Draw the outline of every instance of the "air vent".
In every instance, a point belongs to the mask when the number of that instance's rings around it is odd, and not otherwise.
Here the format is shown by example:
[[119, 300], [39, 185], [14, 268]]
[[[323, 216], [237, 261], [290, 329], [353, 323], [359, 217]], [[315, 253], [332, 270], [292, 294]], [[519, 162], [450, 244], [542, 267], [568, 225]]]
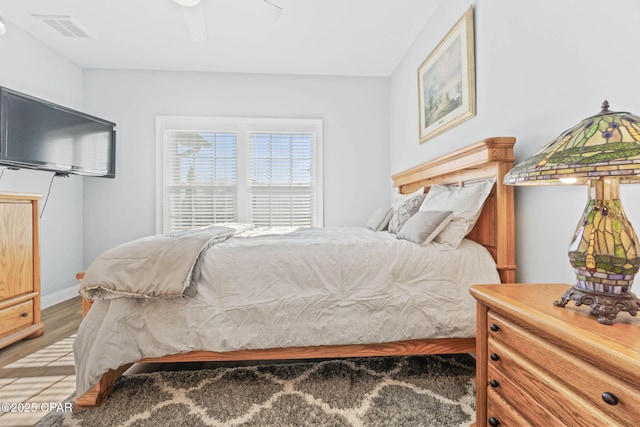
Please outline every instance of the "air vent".
[[58, 15], [43, 15], [33, 14], [34, 17], [41, 20], [55, 30], [64, 37], [77, 38], [90, 38], [89, 34], [78, 25], [70, 16]]

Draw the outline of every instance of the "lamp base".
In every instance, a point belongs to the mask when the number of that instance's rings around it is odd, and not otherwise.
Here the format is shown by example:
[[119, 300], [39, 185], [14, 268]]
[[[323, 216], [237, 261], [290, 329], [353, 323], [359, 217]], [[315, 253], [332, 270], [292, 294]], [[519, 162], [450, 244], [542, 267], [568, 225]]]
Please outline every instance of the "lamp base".
[[611, 325], [619, 312], [624, 311], [635, 317], [640, 309], [640, 300], [636, 295], [631, 292], [625, 292], [621, 294], [600, 293], [583, 289], [573, 286], [563, 295], [560, 301], [553, 301], [554, 306], [564, 307], [569, 301], [573, 301], [576, 306], [585, 304], [590, 306], [592, 314], [597, 317], [599, 323], [607, 325]]

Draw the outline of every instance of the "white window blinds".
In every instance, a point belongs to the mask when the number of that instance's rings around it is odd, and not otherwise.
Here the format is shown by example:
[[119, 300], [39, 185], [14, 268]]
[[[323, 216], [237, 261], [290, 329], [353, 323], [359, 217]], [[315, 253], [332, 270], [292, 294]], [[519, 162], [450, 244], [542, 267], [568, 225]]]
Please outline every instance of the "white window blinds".
[[204, 226], [214, 223], [236, 221], [236, 177], [237, 173], [236, 162], [236, 135], [231, 133], [175, 131], [168, 131], [165, 136], [166, 158], [165, 183], [164, 230], [171, 232]]
[[158, 143], [162, 148], [158, 156], [158, 183], [157, 226], [158, 232], [172, 232], [224, 222], [248, 222], [261, 226], [322, 226], [322, 199], [321, 158], [322, 124], [321, 120], [279, 119], [190, 118], [170, 117], [158, 117], [157, 122]]
[[250, 205], [250, 216], [252, 223], [262, 226], [310, 226], [314, 223], [313, 212], [314, 191], [313, 160], [314, 135], [299, 133], [250, 133], [250, 179], [249, 183]]

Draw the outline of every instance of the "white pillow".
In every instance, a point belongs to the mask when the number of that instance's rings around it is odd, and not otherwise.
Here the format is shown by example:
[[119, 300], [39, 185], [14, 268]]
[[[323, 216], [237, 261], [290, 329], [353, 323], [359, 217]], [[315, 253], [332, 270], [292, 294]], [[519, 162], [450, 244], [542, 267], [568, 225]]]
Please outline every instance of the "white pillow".
[[408, 240], [423, 245], [427, 245], [444, 229], [453, 217], [453, 211], [417, 211], [412, 217], [408, 219], [397, 234], [397, 238]]
[[366, 223], [366, 227], [375, 231], [382, 231], [386, 228], [393, 213], [393, 210], [390, 208], [379, 208], [374, 212]]
[[419, 210], [422, 211], [453, 211], [453, 217], [447, 226], [435, 237], [434, 241], [442, 244], [451, 249], [457, 248], [466, 235], [472, 230], [481, 213], [484, 203], [496, 180], [492, 179], [464, 185], [447, 187], [436, 185], [432, 186]]

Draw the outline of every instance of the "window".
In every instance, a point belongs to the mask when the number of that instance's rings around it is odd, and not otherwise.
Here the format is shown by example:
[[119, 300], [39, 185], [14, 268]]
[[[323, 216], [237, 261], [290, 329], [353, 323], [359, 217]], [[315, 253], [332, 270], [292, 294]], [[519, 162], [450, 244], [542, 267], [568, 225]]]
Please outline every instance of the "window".
[[232, 133], [181, 131], [167, 131], [165, 135], [165, 152], [166, 158], [164, 198], [164, 230], [168, 232], [209, 225], [215, 222], [235, 222], [236, 188], [236, 135]]
[[309, 133], [249, 133], [250, 153], [249, 207], [251, 222], [261, 226], [278, 225], [311, 226], [313, 199], [313, 145], [314, 135]]
[[262, 226], [322, 226], [322, 156], [322, 121], [301, 119], [253, 119], [219, 118], [159, 117], [157, 121], [158, 154], [157, 169], [158, 181], [157, 232], [172, 232], [224, 222], [247, 222]]

